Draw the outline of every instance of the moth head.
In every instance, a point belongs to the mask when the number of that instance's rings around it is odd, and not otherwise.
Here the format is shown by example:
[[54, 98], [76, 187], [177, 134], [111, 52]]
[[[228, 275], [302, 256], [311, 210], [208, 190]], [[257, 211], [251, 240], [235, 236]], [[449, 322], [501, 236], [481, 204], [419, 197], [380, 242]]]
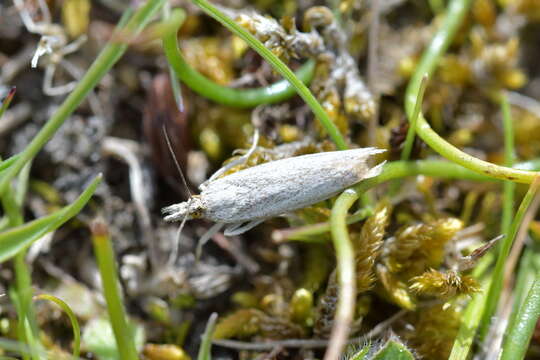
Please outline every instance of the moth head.
[[183, 220], [184, 218], [191, 219], [201, 218], [203, 216], [205, 208], [199, 196], [195, 195], [188, 200], [187, 201], [169, 206], [162, 209], [162, 213], [164, 216], [165, 221], [170, 221], [168, 222]]

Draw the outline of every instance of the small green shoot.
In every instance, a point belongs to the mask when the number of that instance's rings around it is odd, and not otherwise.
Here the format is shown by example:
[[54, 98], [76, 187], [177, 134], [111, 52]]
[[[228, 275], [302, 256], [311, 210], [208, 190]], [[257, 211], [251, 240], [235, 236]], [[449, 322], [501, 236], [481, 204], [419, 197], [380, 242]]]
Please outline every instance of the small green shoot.
[[138, 356], [133, 337], [132, 329], [128, 325], [128, 319], [123, 305], [121, 291], [118, 278], [117, 266], [113, 249], [107, 225], [101, 220], [95, 220], [91, 226], [94, 249], [102, 283], [105, 300], [106, 300], [108, 313], [116, 342], [119, 355], [121, 360], [137, 360]]
[[401, 160], [404, 161], [409, 160], [411, 153], [413, 148], [416, 130], [416, 126], [419, 116], [421, 112], [423, 100], [428, 81], [428, 74], [424, 74], [419, 88], [415, 106], [412, 118], [411, 117], [409, 128], [407, 132], [406, 138], [403, 149], [401, 155]]
[[80, 352], [80, 327], [77, 319], [75, 315], [69, 306], [69, 305], [59, 298], [52, 295], [46, 294], [39, 294], [41, 295], [34, 296], [34, 300], [46, 300], [51, 301], [58, 305], [66, 314], [68, 316], [72, 326], [74, 339], [73, 342], [73, 358], [78, 359]]
[[335, 359], [339, 357], [342, 352], [348, 338], [350, 329], [350, 325], [354, 316], [354, 311], [356, 300], [356, 284], [355, 261], [354, 249], [348, 233], [346, 221], [347, 212], [358, 198], [358, 194], [354, 191], [350, 189], [343, 192], [337, 199], [332, 209], [330, 220], [333, 244], [336, 252], [339, 290], [339, 297], [331, 336], [332, 340], [328, 347], [325, 355], [325, 359]]
[[201, 342], [198, 353], [197, 360], [212, 360], [211, 353], [212, 338], [213, 336], [214, 330], [218, 316], [217, 313], [212, 313], [210, 317], [206, 326], [205, 331], [202, 337]]

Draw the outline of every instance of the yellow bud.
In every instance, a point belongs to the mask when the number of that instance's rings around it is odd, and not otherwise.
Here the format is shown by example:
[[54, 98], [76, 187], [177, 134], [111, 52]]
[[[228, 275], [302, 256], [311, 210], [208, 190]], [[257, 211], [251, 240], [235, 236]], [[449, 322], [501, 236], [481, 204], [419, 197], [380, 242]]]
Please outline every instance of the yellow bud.
[[527, 81], [527, 77], [524, 72], [518, 69], [510, 69], [499, 76], [503, 86], [509, 89], [517, 89], [523, 87]]
[[415, 69], [417, 64], [417, 60], [416, 58], [411, 56], [408, 56], [403, 58], [399, 61], [398, 70], [398, 74], [406, 78], [409, 78], [412, 74]]
[[191, 360], [191, 358], [184, 350], [177, 346], [172, 344], [146, 344], [143, 351], [144, 355], [150, 360]]
[[70, 37], [75, 38], [80, 36], [86, 33], [88, 28], [89, 22], [89, 14], [91, 5], [89, 0], [65, 0], [62, 7], [62, 19], [68, 33]]
[[291, 312], [291, 318], [295, 323], [303, 324], [311, 317], [313, 305], [313, 294], [309, 291], [303, 288], [299, 288], [301, 289], [296, 290], [291, 300], [290, 306]]

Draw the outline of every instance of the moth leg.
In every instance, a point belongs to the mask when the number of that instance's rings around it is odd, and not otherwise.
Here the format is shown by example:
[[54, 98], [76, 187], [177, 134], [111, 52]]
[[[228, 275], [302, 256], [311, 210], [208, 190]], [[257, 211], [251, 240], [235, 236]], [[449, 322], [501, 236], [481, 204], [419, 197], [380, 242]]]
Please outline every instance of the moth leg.
[[246, 223], [245, 222], [235, 223], [232, 224], [226, 227], [224, 233], [225, 236], [230, 236], [239, 235], [249, 230], [263, 222], [266, 219], [256, 219], [258, 220], [253, 220]]
[[259, 131], [255, 128], [254, 134], [253, 143], [251, 147], [246, 154], [243, 155], [239, 158], [232, 161], [224, 166], [218, 170], [207, 180], [199, 186], [199, 189], [202, 190], [206, 187], [206, 185], [214, 180], [230, 169], [247, 161], [252, 154], [253, 154], [257, 147], [259, 139]]
[[196, 260], [198, 261], [201, 255], [203, 246], [207, 243], [209, 239], [219, 231], [225, 224], [223, 223], [216, 223], [202, 235], [198, 242], [196, 250]]

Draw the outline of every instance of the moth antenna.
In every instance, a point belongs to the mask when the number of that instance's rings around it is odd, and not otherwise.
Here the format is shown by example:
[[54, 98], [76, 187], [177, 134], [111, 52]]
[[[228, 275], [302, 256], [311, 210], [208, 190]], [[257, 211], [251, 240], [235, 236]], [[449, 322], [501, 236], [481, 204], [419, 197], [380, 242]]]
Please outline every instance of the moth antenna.
[[183, 173], [176, 157], [173, 150], [171, 142], [166, 129], [165, 124], [162, 124], [162, 131], [166, 140], [167, 146], [170, 153], [174, 161], [176, 167], [180, 175], [183, 185], [184, 185], [190, 199], [192, 198], [192, 194], [189, 188], [185, 177]]

